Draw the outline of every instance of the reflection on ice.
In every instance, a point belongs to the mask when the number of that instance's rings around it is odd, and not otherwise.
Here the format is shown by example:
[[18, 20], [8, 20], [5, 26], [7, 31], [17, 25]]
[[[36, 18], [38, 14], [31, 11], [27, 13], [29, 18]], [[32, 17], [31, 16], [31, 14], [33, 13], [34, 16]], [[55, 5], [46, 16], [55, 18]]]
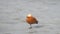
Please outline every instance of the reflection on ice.
[[37, 30], [33, 28], [29, 29], [28, 29], [27, 33], [28, 31], [28, 34], [36, 34], [37, 32]]
[[38, 26], [34, 26], [34, 28], [40, 28], [45, 26], [42, 25], [36, 25]]

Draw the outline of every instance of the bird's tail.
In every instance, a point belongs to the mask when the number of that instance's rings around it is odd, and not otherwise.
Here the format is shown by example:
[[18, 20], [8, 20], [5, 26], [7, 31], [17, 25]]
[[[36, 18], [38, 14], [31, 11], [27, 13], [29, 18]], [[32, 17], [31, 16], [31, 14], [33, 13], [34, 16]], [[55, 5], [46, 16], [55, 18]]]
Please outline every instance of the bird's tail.
[[36, 24], [38, 24], [38, 21], [36, 21]]

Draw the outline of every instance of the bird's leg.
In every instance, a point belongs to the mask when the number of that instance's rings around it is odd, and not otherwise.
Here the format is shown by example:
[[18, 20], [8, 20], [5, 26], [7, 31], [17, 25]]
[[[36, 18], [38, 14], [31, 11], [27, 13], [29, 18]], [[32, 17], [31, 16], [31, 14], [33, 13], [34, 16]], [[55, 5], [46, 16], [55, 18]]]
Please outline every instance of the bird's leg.
[[31, 23], [30, 26], [31, 27], [32, 27]]
[[32, 27], [31, 23], [30, 25], [30, 28], [29, 29], [33, 28]]

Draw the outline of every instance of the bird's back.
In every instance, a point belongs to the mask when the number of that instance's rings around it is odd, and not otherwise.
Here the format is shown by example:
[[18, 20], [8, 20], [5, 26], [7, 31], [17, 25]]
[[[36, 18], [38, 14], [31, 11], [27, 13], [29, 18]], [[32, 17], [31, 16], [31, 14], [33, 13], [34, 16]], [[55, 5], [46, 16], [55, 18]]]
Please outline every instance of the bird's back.
[[26, 23], [33, 24], [38, 24], [38, 20], [37, 22], [36, 18], [32, 17], [27, 17], [26, 21], [28, 22]]

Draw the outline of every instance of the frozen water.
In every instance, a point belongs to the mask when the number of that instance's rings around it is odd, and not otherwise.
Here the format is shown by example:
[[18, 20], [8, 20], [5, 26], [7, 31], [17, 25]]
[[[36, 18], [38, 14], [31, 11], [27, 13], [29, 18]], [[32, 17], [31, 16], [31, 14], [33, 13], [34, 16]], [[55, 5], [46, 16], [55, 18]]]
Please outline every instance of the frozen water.
[[[0, 0], [0, 34], [60, 34], [60, 0]], [[26, 15], [29, 14], [30, 13], [35, 17], [38, 19], [39, 23], [37, 24], [33, 24], [32, 27], [34, 28], [30, 29], [29, 28], [29, 24], [26, 23], [25, 18], [26, 20]]]

